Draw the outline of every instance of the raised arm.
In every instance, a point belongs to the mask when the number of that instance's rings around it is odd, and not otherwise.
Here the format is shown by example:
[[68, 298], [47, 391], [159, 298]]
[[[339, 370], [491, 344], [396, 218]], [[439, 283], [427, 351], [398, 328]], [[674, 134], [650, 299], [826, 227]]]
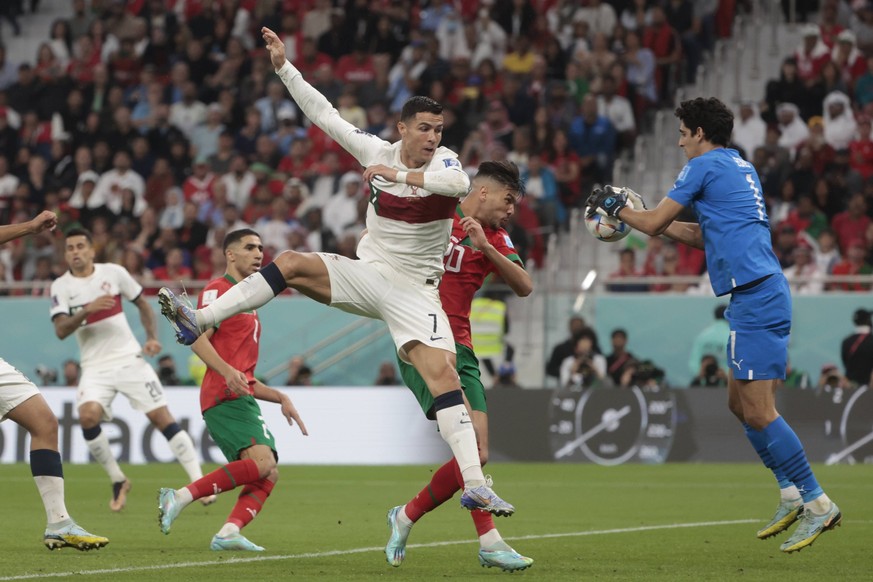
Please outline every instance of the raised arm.
[[359, 161], [364, 166], [370, 165], [373, 154], [387, 143], [379, 138], [357, 128], [340, 117], [339, 113], [327, 99], [304, 79], [299, 71], [285, 58], [285, 46], [276, 33], [269, 28], [263, 27], [261, 31], [274, 68], [293, 98], [305, 115]]

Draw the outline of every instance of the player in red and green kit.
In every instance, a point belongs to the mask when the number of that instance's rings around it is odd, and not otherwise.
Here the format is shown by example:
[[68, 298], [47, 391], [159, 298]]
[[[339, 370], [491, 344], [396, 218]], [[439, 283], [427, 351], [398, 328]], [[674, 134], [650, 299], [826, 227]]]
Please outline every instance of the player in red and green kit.
[[[209, 548], [216, 551], [227, 550], [260, 551], [264, 550], [239, 533], [258, 514], [278, 479], [277, 458], [274, 438], [265, 424], [256, 399], [280, 404], [283, 414], [291, 425], [296, 421], [305, 436], [307, 431], [290, 399], [279, 391], [268, 387], [255, 378], [254, 373], [259, 354], [260, 322], [255, 311], [235, 315], [203, 333], [191, 347], [208, 367], [200, 392], [201, 410], [210, 434], [230, 463], [180, 489], [161, 488], [159, 494], [159, 519], [162, 533], [168, 534], [172, 523], [183, 509], [194, 500], [243, 486], [237, 502], [221, 530], [213, 538]], [[200, 307], [209, 304], [241, 280], [259, 270], [263, 257], [263, 245], [258, 234], [250, 229], [240, 229], [227, 234], [223, 243], [227, 266], [225, 275], [210, 282], [201, 293], [198, 302]]]
[[[470, 312], [474, 296], [490, 274], [494, 273], [500, 276], [518, 296], [528, 296], [532, 290], [532, 282], [504, 229], [523, 190], [517, 167], [512, 162], [489, 162], [480, 164], [470, 192], [458, 206], [455, 214], [450, 241], [444, 260], [445, 272], [439, 286], [440, 299], [451, 325], [457, 352], [457, 370], [478, 439], [480, 460], [484, 467], [488, 457], [488, 438], [486, 402], [478, 362], [471, 339]], [[435, 472], [430, 483], [406, 504], [392, 508], [388, 513], [388, 524], [392, 532], [385, 550], [388, 563], [396, 567], [404, 561], [406, 543], [413, 524], [425, 514], [448, 500], [463, 487], [464, 482], [456, 460], [452, 459]], [[492, 515], [474, 508], [471, 513], [480, 541], [479, 561], [484, 566], [501, 568], [507, 571], [521, 570], [529, 567], [534, 561], [517, 553], [503, 540], [494, 525]], [[414, 368], [398, 359], [401, 375], [418, 400], [427, 418], [434, 420], [434, 400], [421, 377]]]

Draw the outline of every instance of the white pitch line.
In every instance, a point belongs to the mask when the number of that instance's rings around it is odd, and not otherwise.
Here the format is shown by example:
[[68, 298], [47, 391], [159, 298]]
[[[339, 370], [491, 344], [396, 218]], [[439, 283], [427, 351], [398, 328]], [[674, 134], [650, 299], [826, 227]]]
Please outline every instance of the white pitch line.
[[[263, 556], [247, 558], [233, 558], [204, 562], [184, 562], [172, 564], [132, 567], [34, 574], [0, 577], [0, 581], [24, 580], [76, 576], [86, 576], [175, 569], [195, 567], [209, 567], [213, 566], [282, 560], [316, 558], [384, 551], [384, 547], [380, 546], [297, 554], [272, 556]], [[744, 519], [742, 520], [716, 521], [670, 524], [601, 530], [506, 537], [505, 540], [529, 540], [602, 535], [688, 528], [732, 525], [754, 523], [760, 521], [756, 519]], [[407, 548], [429, 548], [463, 544], [476, 543], [471, 540], [456, 540], [416, 544], [409, 544]]]

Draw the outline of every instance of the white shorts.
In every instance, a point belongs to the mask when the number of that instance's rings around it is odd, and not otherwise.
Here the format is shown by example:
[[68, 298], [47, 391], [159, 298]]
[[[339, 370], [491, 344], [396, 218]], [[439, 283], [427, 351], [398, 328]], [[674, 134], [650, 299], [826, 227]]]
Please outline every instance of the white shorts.
[[401, 359], [408, 361], [403, 347], [411, 341], [417, 341], [429, 346], [455, 353], [455, 344], [449, 321], [442, 307], [435, 281], [428, 285], [423, 279], [420, 284], [395, 272], [389, 267], [328, 253], [317, 253], [323, 261], [329, 273], [332, 299], [330, 306], [351, 313], [385, 321]]
[[87, 402], [98, 402], [103, 408], [103, 420], [108, 421], [112, 419], [111, 405], [117, 394], [121, 393], [127, 397], [133, 409], [146, 413], [167, 405], [162, 386], [154, 370], [142, 357], [139, 356], [131, 360], [126, 361], [111, 369], [83, 369], [77, 391], [77, 407]]
[[30, 398], [39, 394], [38, 388], [25, 376], [18, 370], [0, 357], [0, 422], [6, 419], [6, 416], [16, 407]]

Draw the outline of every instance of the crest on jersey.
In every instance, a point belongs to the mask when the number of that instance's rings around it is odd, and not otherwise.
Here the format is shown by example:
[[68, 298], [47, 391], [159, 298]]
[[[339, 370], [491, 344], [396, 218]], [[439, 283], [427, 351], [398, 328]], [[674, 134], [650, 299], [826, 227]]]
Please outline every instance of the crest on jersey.
[[509, 235], [508, 234], [504, 234], [504, 240], [506, 244], [509, 248], [514, 249], [514, 246], [512, 241]]
[[452, 167], [460, 169], [461, 168], [461, 164], [460, 163], [457, 159], [452, 158], [450, 159], [444, 159], [443, 161], [444, 165], [448, 168], [452, 168]]
[[58, 307], [59, 305], [59, 301], [56, 295], [52, 295], [51, 297], [51, 301], [52, 307]]
[[112, 293], [111, 292], [111, 285], [108, 281], [104, 281], [101, 285], [101, 290], [108, 294]]
[[676, 182], [677, 183], [682, 182], [686, 178], [689, 171], [689, 166], [685, 165], [677, 177]]
[[210, 304], [216, 300], [218, 296], [218, 289], [208, 289], [203, 291], [202, 298], [202, 305], [206, 306]]

